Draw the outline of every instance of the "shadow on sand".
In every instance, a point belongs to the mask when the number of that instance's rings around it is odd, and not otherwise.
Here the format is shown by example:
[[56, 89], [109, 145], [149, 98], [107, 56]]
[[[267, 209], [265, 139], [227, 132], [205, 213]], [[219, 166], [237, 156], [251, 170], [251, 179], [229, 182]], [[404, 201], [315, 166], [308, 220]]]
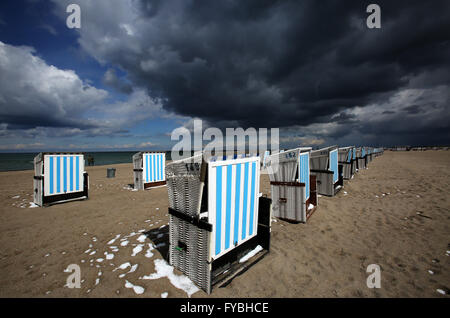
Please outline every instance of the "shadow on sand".
[[159, 251], [165, 261], [169, 262], [169, 226], [166, 225], [165, 227], [152, 229], [144, 233], [152, 242], [155, 247], [155, 249]]

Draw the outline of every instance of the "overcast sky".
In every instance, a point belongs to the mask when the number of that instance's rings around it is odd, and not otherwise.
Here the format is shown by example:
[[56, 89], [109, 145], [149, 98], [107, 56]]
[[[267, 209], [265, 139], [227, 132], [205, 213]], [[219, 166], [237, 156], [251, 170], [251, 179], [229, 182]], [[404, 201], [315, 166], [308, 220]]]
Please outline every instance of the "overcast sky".
[[[170, 133], [177, 127], [189, 127], [195, 118], [203, 119], [205, 127], [280, 128], [281, 147], [341, 145], [450, 145], [450, 1], [338, 1], [268, 1], [264, 0], [226, 1], [63, 0], [45, 1], [0, 1], [0, 151], [171, 149]], [[368, 29], [366, 8], [371, 2], [381, 6], [381, 29]], [[68, 29], [66, 8], [72, 2], [81, 6], [81, 29]]]

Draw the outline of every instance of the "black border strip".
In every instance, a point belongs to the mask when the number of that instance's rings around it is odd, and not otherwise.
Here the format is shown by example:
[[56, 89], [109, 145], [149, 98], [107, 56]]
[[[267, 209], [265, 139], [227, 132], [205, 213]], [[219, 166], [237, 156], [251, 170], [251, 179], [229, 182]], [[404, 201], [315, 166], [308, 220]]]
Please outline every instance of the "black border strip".
[[190, 216], [184, 213], [178, 211], [169, 207], [168, 212], [169, 214], [181, 219], [194, 225], [202, 229], [212, 232], [212, 229], [213, 225], [203, 220], [196, 217]]

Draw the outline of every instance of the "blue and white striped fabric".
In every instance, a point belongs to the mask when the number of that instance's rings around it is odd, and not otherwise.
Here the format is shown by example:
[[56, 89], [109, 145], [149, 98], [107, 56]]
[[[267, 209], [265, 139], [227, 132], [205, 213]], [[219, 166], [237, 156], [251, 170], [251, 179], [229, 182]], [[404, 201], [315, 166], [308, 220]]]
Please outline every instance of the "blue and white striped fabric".
[[143, 175], [144, 183], [149, 183], [154, 182], [165, 181], [165, 153], [143, 153]]
[[330, 164], [330, 170], [333, 171], [333, 183], [336, 183], [338, 180], [339, 175], [338, 174], [338, 149], [331, 151], [329, 155], [331, 157], [329, 158]]
[[299, 182], [305, 184], [305, 200], [309, 199], [310, 193], [310, 172], [309, 163], [310, 159], [309, 156], [309, 152], [304, 152], [299, 154]]
[[257, 234], [258, 205], [260, 162], [259, 157], [251, 157], [232, 160], [211, 162], [209, 163], [208, 178], [208, 192], [209, 220], [213, 227], [211, 235], [211, 256], [216, 259]]
[[48, 196], [83, 191], [84, 185], [83, 177], [84, 167], [84, 155], [62, 155], [56, 154], [54, 155], [44, 155], [44, 196]]

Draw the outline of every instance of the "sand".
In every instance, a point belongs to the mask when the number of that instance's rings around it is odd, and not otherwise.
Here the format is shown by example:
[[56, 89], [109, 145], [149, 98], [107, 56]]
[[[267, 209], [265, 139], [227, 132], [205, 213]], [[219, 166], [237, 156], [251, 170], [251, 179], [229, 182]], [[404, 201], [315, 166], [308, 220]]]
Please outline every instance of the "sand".
[[[320, 197], [318, 209], [307, 224], [293, 224], [278, 220], [272, 223], [271, 251], [267, 256], [224, 288], [213, 289], [212, 297], [448, 297], [450, 282], [449, 266], [450, 240], [450, 151], [427, 151], [423, 152], [387, 152], [373, 161], [367, 170], [360, 171], [334, 198]], [[0, 297], [162, 297], [187, 297], [187, 293], [173, 285], [167, 277], [145, 280], [139, 278], [156, 273], [155, 261], [167, 255], [168, 241], [167, 189], [163, 187], [140, 192], [128, 190], [128, 184], [132, 182], [132, 164], [120, 164], [111, 166], [87, 167], [90, 178], [90, 200], [66, 203], [44, 208], [29, 208], [32, 197], [32, 171], [0, 172], [0, 271]], [[63, 271], [71, 264], [79, 264], [81, 271], [82, 282], [80, 290], [64, 287], [68, 274]], [[381, 268], [381, 289], [369, 289], [366, 285], [368, 264], [378, 264]], [[269, 178], [265, 174], [261, 179], [261, 190], [270, 196]], [[116, 179], [106, 179], [106, 167], [116, 167]], [[210, 297], [199, 290], [191, 297]], [[115, 269], [128, 261], [131, 265], [125, 269]], [[133, 233], [137, 233], [127, 238], [127, 246], [121, 239]], [[448, 293], [444, 296], [438, 293], [437, 288]], [[148, 250], [149, 244], [158, 247]], [[175, 270], [175, 278], [182, 273]], [[114, 243], [108, 243], [120, 234]], [[141, 237], [145, 231], [149, 237]]]

